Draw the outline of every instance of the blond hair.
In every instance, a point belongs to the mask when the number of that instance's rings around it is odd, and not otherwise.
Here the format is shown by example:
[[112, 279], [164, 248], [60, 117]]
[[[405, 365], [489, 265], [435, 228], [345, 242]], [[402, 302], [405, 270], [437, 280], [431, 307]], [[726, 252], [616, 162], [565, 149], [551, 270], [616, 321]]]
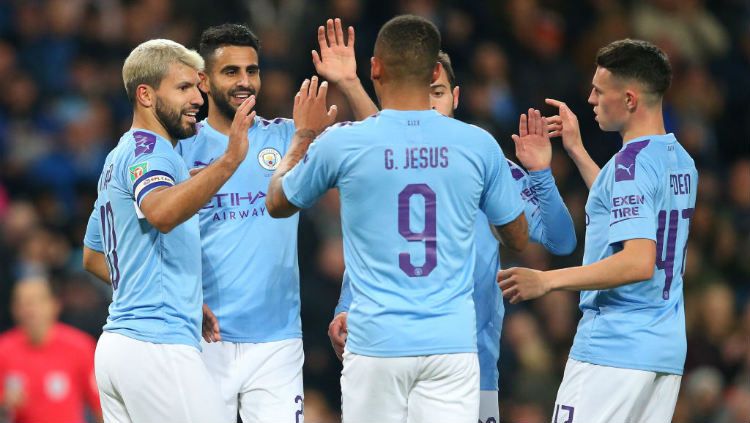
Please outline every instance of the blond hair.
[[181, 63], [200, 71], [204, 69], [204, 60], [196, 51], [188, 49], [179, 43], [165, 39], [154, 39], [145, 42], [134, 48], [124, 62], [122, 73], [126, 93], [130, 101], [134, 102], [136, 89], [141, 83], [157, 89], [172, 63]]

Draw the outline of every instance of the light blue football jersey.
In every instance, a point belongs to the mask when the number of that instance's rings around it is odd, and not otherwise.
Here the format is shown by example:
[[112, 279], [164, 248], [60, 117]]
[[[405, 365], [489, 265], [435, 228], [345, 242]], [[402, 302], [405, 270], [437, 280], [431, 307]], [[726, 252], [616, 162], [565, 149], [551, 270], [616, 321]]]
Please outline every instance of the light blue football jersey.
[[184, 344], [199, 348], [199, 328], [202, 316], [201, 308], [202, 300], [200, 280], [200, 238], [197, 215], [192, 217], [167, 233], [162, 233], [149, 224], [138, 208], [145, 197], [157, 187], [169, 187], [188, 179], [188, 169], [169, 141], [150, 131], [138, 129], [126, 132], [106, 159], [103, 171], [98, 184], [98, 197], [88, 224], [84, 242], [87, 247], [105, 254], [113, 289], [113, 300], [109, 307], [109, 316], [103, 329], [143, 341], [162, 344]]
[[624, 240], [649, 239], [656, 241], [656, 267], [652, 279], [606, 290], [581, 291], [580, 308], [583, 313], [570, 354], [575, 360], [608, 366], [682, 375], [686, 352], [686, 342], [682, 276], [684, 269], [690, 219], [695, 207], [698, 176], [693, 160], [672, 134], [637, 138], [627, 143], [603, 168], [591, 188], [586, 207], [587, 225], [583, 265], [599, 261], [620, 251]]
[[[475, 225], [476, 260], [474, 270], [474, 290], [473, 297], [476, 313], [477, 344], [480, 367], [480, 389], [485, 390], [499, 390], [499, 373], [497, 365], [500, 354], [500, 340], [504, 310], [503, 300], [495, 277], [500, 267], [499, 252], [499, 243], [492, 233], [486, 215], [479, 210]], [[530, 240], [543, 244], [547, 250], [554, 254], [569, 254], [575, 249], [576, 241], [574, 224], [556, 186], [550, 169], [528, 173], [508, 159], [508, 164], [524, 204], [524, 211], [529, 224]], [[348, 311], [351, 300], [351, 290], [349, 277], [345, 274], [340, 297], [335, 313]]]
[[500, 225], [510, 222], [523, 212], [523, 205], [504, 156], [495, 140], [484, 130], [441, 115], [434, 110], [414, 111], [384, 110], [362, 122], [342, 124], [328, 130], [312, 144], [305, 158], [283, 178], [283, 189], [290, 203], [302, 208], [309, 207], [330, 188], [337, 187], [340, 195], [345, 259], [347, 274], [351, 280], [352, 300], [349, 311], [347, 349], [359, 355], [386, 357], [477, 352], [472, 277], [475, 258], [474, 223], [479, 209], [483, 210], [491, 224]]
[[[268, 215], [265, 205], [266, 192], [271, 177], [288, 147], [295, 130], [293, 120], [279, 118], [271, 121], [257, 117], [248, 132], [249, 148], [246, 158], [208, 204], [199, 211], [202, 252], [204, 301], [217, 316], [223, 341], [249, 343], [268, 342], [301, 337], [299, 281], [297, 242], [298, 215], [283, 219], [273, 219]], [[177, 149], [190, 169], [205, 166], [224, 153], [228, 144], [228, 137], [215, 130], [207, 121], [202, 121], [195, 137], [180, 141]]]

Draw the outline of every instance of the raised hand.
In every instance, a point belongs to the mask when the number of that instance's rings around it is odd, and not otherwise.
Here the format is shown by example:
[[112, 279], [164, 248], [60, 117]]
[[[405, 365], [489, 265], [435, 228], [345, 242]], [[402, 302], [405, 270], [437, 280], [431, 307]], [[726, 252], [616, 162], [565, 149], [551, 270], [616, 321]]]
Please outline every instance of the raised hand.
[[503, 296], [508, 299], [511, 304], [515, 304], [522, 301], [538, 298], [550, 291], [549, 283], [546, 280], [544, 272], [536, 270], [524, 268], [512, 268], [498, 271], [497, 280]]
[[253, 109], [256, 101], [255, 96], [249, 96], [238, 108], [232, 122], [229, 133], [229, 139], [225, 155], [230, 160], [238, 164], [243, 161], [247, 153], [249, 147], [248, 138], [248, 130], [253, 124], [256, 113]]
[[558, 137], [562, 137], [563, 146], [567, 153], [570, 154], [579, 150], [583, 149], [583, 144], [581, 136], [577, 117], [564, 102], [549, 98], [544, 103], [558, 108], [558, 114], [547, 118], [547, 129], [550, 138]]
[[314, 50], [312, 52], [312, 58], [316, 71], [319, 75], [332, 83], [337, 84], [356, 81], [358, 78], [356, 72], [356, 60], [354, 50], [354, 43], [355, 35], [353, 26], [349, 26], [347, 30], [348, 33], [347, 42], [345, 42], [342, 24], [340, 18], [326, 20], [326, 27], [320, 26], [318, 29], [318, 40], [320, 53]]
[[546, 118], [542, 117], [540, 111], [530, 108], [528, 111], [528, 115], [522, 114], [519, 121], [519, 135], [513, 134], [512, 138], [515, 144], [516, 150], [516, 155], [523, 166], [530, 171], [536, 171], [549, 168], [551, 163], [552, 151], [548, 133], [546, 129], [548, 125]]
[[304, 130], [311, 130], [316, 136], [333, 123], [337, 113], [337, 106], [333, 105], [326, 111], [326, 99], [328, 84], [325, 80], [318, 88], [318, 78], [314, 75], [310, 80], [305, 79], [302, 84], [299, 91], [295, 96], [293, 114], [294, 123], [297, 131]]

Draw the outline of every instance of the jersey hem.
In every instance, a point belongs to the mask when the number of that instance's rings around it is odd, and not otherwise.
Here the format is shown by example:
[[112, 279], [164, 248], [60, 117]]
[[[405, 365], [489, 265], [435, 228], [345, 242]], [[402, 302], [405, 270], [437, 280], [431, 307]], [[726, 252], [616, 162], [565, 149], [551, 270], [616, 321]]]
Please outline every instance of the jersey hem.
[[221, 334], [222, 341], [230, 342], [235, 343], [265, 343], [281, 341], [293, 339], [302, 339], [302, 332], [295, 332], [297, 333], [286, 334], [270, 337], [238, 337]]
[[183, 339], [172, 338], [161, 336], [145, 336], [124, 328], [110, 329], [105, 328], [104, 331], [107, 332], [114, 333], [140, 341], [156, 344], [173, 344], [184, 345], [195, 348], [200, 351], [201, 349], [198, 341], [191, 341], [187, 342]]
[[656, 366], [642, 365], [635, 365], [628, 363], [619, 362], [593, 357], [584, 358], [576, 354], [571, 353], [568, 357], [578, 361], [596, 365], [619, 368], [654, 372], [657, 373], [664, 373], [682, 376], [684, 371], [683, 369]]
[[375, 350], [361, 349], [355, 346], [353, 347], [347, 344], [347, 349], [351, 352], [355, 354], [364, 356], [388, 358], [393, 357], [407, 357], [433, 355], [453, 354], [466, 353], [477, 353], [477, 348], [457, 347], [449, 347], [413, 350], [395, 350], [391, 349], [385, 350]]

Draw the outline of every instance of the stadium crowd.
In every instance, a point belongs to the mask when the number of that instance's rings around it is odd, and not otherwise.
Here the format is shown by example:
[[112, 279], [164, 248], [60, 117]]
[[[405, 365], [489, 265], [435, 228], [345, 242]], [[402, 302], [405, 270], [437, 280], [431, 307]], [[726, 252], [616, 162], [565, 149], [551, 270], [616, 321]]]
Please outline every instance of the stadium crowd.
[[[196, 0], [9, 0], [0, 2], [0, 317], [0, 332], [13, 327], [9, 295], [16, 280], [48, 276], [62, 305], [60, 320], [98, 338], [106, 317], [111, 288], [95, 280], [81, 269], [81, 244], [106, 153], [130, 124], [131, 111], [122, 84], [121, 69], [124, 58], [135, 45], [150, 38], [170, 38], [194, 49], [203, 28], [224, 22], [247, 22], [261, 39], [261, 88], [258, 115], [268, 118], [290, 117], [296, 85], [314, 72], [309, 52], [316, 47], [316, 28], [329, 17], [339, 17], [357, 30], [356, 47], [360, 78], [369, 91], [369, 59], [378, 27], [395, 14], [414, 13], [434, 21], [443, 33], [443, 49], [451, 55], [463, 95], [455, 117], [490, 130], [511, 159], [514, 151], [511, 137], [520, 114], [532, 106], [552, 115], [543, 100], [548, 97], [566, 101], [578, 116], [584, 141], [594, 160], [602, 166], [620, 147], [619, 137], [599, 131], [587, 101], [595, 49], [613, 40], [628, 37], [652, 40], [668, 53], [675, 75], [665, 103], [665, 123], [696, 161], [700, 176], [698, 202], [691, 229], [685, 278], [688, 354], [674, 423], [747, 423], [750, 419], [750, 119], [750, 4], [743, 0], [507, 0], [503, 1], [227, 0], [216, 6]], [[538, 300], [507, 308], [502, 340], [500, 367], [501, 415], [509, 423], [547, 423], [578, 319], [577, 293], [555, 292]], [[331, 191], [317, 206], [301, 215], [299, 252], [305, 357], [305, 418], [310, 423], [338, 422], [340, 365], [325, 333], [338, 298], [344, 268], [337, 194]], [[520, 255], [501, 252], [504, 267], [519, 265], [542, 269], [580, 264], [583, 249], [585, 187], [570, 159], [556, 145], [552, 170], [577, 226], [578, 250], [568, 257], [553, 257], [534, 244]], [[339, 105], [339, 120], [352, 120], [343, 95], [332, 89], [329, 102]]]

